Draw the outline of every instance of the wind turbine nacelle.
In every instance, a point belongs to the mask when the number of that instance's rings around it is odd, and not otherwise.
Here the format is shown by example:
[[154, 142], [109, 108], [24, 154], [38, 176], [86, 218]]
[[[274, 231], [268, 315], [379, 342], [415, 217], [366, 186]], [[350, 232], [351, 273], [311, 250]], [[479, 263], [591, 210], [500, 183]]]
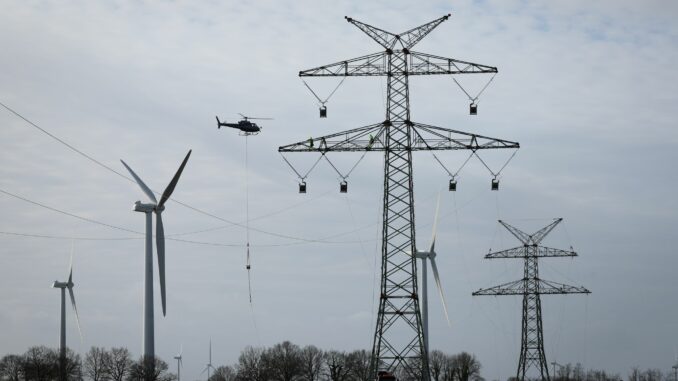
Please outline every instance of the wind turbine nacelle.
[[146, 204], [139, 202], [141, 201], [136, 201], [133, 206], [133, 210], [139, 212], [146, 212], [144, 213], [152, 212], [155, 210], [156, 206], [155, 204]]
[[417, 258], [421, 259], [434, 258], [436, 255], [436, 253], [434, 252], [421, 251], [417, 250], [415, 256]]
[[63, 282], [55, 281], [54, 280], [52, 287], [55, 288], [64, 288], [68, 287], [68, 284]]

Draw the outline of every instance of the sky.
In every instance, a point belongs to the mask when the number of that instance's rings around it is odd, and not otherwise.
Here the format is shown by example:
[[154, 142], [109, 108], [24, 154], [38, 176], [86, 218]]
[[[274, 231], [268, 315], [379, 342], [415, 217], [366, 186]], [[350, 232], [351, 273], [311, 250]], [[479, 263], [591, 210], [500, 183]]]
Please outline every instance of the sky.
[[[50, 287], [54, 280], [66, 281], [72, 250], [76, 298], [83, 336], [80, 341], [71, 309], [67, 311], [68, 346], [83, 355], [91, 346], [127, 346], [136, 357], [141, 354], [144, 218], [131, 210], [134, 202], [145, 197], [136, 185], [123, 177], [123, 158], [151, 188], [162, 192], [189, 148], [194, 150], [176, 189], [163, 215], [167, 237], [167, 245], [167, 317], [161, 317], [156, 268], [156, 354], [169, 361], [183, 346], [184, 378], [201, 379], [211, 337], [214, 365], [234, 364], [244, 346], [269, 346], [282, 341], [342, 350], [371, 349], [377, 311], [383, 159], [377, 152], [366, 156], [348, 179], [349, 193], [339, 194], [337, 173], [322, 160], [307, 179], [308, 194], [297, 193], [297, 178], [276, 150], [281, 145], [383, 121], [385, 82], [383, 78], [348, 78], [328, 103], [328, 119], [318, 119], [317, 103], [296, 74], [301, 70], [381, 51], [377, 44], [343, 19], [346, 15], [396, 34], [449, 13], [453, 15], [415, 47], [417, 51], [495, 66], [500, 70], [480, 99], [478, 116], [468, 116], [468, 100], [449, 76], [410, 78], [411, 118], [418, 122], [520, 142], [521, 148], [500, 176], [500, 191], [490, 191], [491, 174], [475, 159], [460, 171], [457, 192], [447, 192], [448, 175], [428, 152], [413, 155], [417, 247], [428, 246], [438, 193], [442, 197], [436, 257], [452, 324], [448, 325], [432, 284], [430, 298], [431, 347], [450, 353], [470, 351], [480, 359], [486, 380], [504, 380], [514, 374], [520, 349], [520, 297], [471, 297], [473, 291], [522, 277], [520, 260], [484, 260], [485, 253], [517, 246], [518, 242], [497, 224], [498, 218], [531, 232], [561, 216], [564, 221], [543, 243], [565, 249], [572, 246], [580, 255], [572, 259], [547, 258], [539, 262], [542, 278], [589, 288], [591, 295], [543, 296], [542, 304], [547, 361], [573, 363], [626, 375], [632, 366], [671, 370], [678, 344], [678, 309], [675, 293], [678, 170], [677, 102], [678, 4], [668, 1], [297, 1], [183, 1], [106, 2], [3, 1], [0, 16], [0, 103], [101, 164], [91, 161], [4, 108], [0, 108], [0, 290], [0, 354], [22, 353], [32, 345], [58, 346], [59, 292]], [[230, 129], [216, 130], [215, 115], [231, 123], [240, 113], [261, 118], [262, 134], [245, 138]], [[247, 199], [249, 199], [252, 299], [250, 305], [245, 258]], [[340, 82], [337, 78], [309, 78], [308, 84], [325, 96]], [[462, 151], [438, 155], [448, 168], [458, 168], [468, 156]], [[315, 154], [290, 154], [286, 157], [303, 171], [313, 166]], [[475, 94], [489, 77], [458, 76], [457, 80]], [[329, 158], [344, 171], [361, 156], [333, 154]], [[484, 159], [496, 170], [509, 158], [507, 152], [492, 152]], [[132, 231], [124, 231], [83, 220], [93, 220]]]

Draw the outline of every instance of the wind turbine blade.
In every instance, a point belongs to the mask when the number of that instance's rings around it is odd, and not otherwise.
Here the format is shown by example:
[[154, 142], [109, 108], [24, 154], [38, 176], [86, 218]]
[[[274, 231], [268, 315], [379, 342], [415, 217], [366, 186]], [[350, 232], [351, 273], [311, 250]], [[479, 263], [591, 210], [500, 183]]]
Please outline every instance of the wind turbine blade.
[[201, 375], [205, 373], [209, 368], [209, 366], [205, 368], [201, 373]]
[[83, 338], [82, 333], [79, 321], [79, 317], [78, 313], [74, 296], [73, 287], [69, 285], [68, 289], [71, 302], [75, 314], [76, 320], [81, 342], [82, 344]]
[[73, 251], [72, 249], [71, 254], [69, 270], [68, 284], [71, 285], [72, 283], [73, 264]]
[[181, 357], [183, 352], [183, 344], [180, 345], [180, 350], [179, 357]]
[[431, 244], [429, 249], [429, 253], [433, 253], [434, 251], [435, 243], [437, 232], [437, 228], [439, 212], [440, 202], [440, 191], [438, 194], [436, 209], [433, 226]]
[[72, 271], [73, 267], [74, 247], [74, 240], [72, 240], [71, 243], [70, 261], [69, 268], [69, 275], [68, 282], [66, 283], [71, 284], [72, 282]]
[[209, 350], [209, 362], [208, 366], [211, 366], [212, 350], [211, 339], [210, 337]]
[[448, 324], [448, 326], [451, 326], [447, 307], [443, 291], [441, 284], [437, 267], [435, 260], [436, 259], [432, 257], [431, 259], [430, 257], [431, 263], [431, 265], [434, 277], [436, 284], [443, 306], [445, 314]]
[[156, 211], [157, 220], [156, 221], [156, 240], [157, 256], [159, 271], [159, 276], [161, 297], [163, 316], [166, 316], [166, 293], [165, 270], [165, 244], [164, 229], [161, 214], [162, 216], [162, 211]]
[[152, 191], [136, 174], [122, 159], [121, 161], [122, 163], [125, 167], [130, 173], [142, 190], [147, 196], [154, 204], [157, 204], [157, 201]]
[[174, 176], [169, 184], [166, 188], [161, 197], [160, 203], [157, 205], [161, 208], [164, 204], [170, 197], [175, 188], [177, 183], [186, 164], [191, 154], [192, 150], [189, 150], [185, 158]]

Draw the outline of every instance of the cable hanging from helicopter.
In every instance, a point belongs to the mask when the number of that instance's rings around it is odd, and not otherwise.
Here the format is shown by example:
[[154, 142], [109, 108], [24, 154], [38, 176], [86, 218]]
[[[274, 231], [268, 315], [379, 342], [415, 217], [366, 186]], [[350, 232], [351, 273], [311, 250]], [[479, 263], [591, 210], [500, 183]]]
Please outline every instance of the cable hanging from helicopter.
[[451, 78], [464, 93], [470, 101], [469, 109], [470, 115], [477, 115], [478, 105], [478, 99], [480, 96], [494, 79], [497, 73], [496, 72], [482, 88], [475, 97], [472, 97], [462, 86], [453, 76]]
[[246, 207], [246, 267], [248, 279], [249, 301], [252, 305], [251, 265], [250, 246], [250, 232], [249, 201], [249, 179], [248, 148], [248, 137], [251, 135], [257, 135], [262, 129], [255, 123], [249, 121], [252, 120], [272, 120], [272, 118], [261, 118], [249, 117], [239, 113], [239, 114], [243, 119], [236, 123], [221, 122], [218, 117], [216, 117], [218, 130], [222, 127], [230, 127], [239, 130], [239, 135], [245, 137], [245, 165]]
[[306, 81], [302, 80], [303, 83], [306, 87], [313, 95], [317, 99], [319, 103], [319, 112], [320, 118], [327, 118], [327, 108], [325, 105], [338, 89], [342, 85], [344, 81], [347, 77], [343, 77], [341, 80], [331, 93], [327, 96], [325, 100], [322, 100], [316, 93], [308, 84]]
[[246, 267], [248, 279], [248, 286], [249, 298], [250, 306], [252, 303], [251, 270], [250, 249], [250, 230], [249, 223], [250, 225], [249, 208], [249, 193], [248, 154], [248, 134], [245, 134], [245, 162], [246, 204]]

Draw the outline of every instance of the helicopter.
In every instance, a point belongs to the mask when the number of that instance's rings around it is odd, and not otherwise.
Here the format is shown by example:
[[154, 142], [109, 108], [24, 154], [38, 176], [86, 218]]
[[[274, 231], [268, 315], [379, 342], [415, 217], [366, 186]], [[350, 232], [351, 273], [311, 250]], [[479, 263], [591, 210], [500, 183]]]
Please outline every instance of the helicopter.
[[221, 122], [218, 117], [216, 117], [218, 130], [222, 127], [229, 127], [234, 128], [240, 130], [240, 135], [255, 135], [259, 133], [262, 129], [255, 123], [249, 120], [272, 120], [272, 118], [261, 118], [249, 117], [239, 113], [239, 114], [243, 119], [235, 123]]

